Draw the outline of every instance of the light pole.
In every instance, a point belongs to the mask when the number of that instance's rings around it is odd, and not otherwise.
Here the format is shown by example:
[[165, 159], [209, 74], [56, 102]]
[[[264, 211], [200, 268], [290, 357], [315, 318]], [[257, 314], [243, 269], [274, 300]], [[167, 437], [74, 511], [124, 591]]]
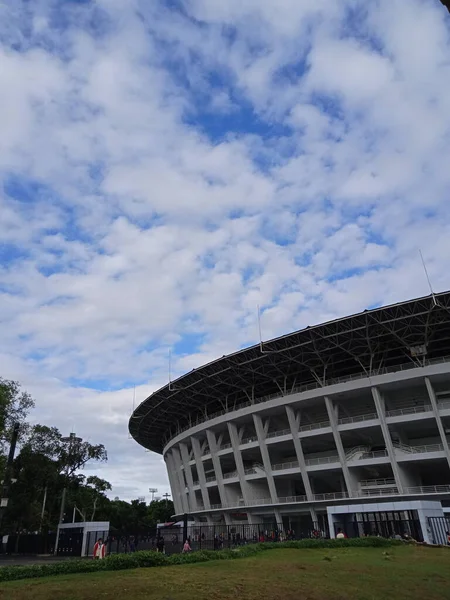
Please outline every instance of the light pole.
[[58, 548], [60, 533], [60, 526], [64, 520], [64, 513], [67, 489], [68, 477], [70, 470], [70, 459], [72, 455], [72, 452], [75, 446], [81, 444], [83, 438], [77, 437], [75, 433], [71, 432], [68, 436], [60, 438], [64, 444], [67, 444], [67, 464], [64, 470], [63, 476], [65, 480], [64, 483], [64, 487], [62, 493], [60, 510], [59, 523], [57, 530], [57, 536], [55, 544], [56, 553], [58, 552]]
[[152, 495], [152, 500], [151, 498], [152, 503], [154, 500], [154, 496], [156, 492], [157, 494], [158, 490], [157, 488], [149, 488], [149, 493], [153, 494]]

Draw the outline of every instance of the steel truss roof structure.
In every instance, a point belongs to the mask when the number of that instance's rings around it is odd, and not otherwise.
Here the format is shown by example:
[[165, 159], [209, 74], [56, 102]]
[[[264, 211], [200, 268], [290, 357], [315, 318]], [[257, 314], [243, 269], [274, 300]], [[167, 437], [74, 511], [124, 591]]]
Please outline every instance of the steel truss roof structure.
[[147, 449], [161, 453], [167, 441], [181, 431], [221, 411], [233, 410], [241, 405], [247, 405], [273, 394], [286, 395], [299, 388], [318, 387], [355, 376], [376, 375], [409, 362], [413, 366], [422, 366], [430, 361], [450, 355], [450, 291], [381, 308], [370, 310], [351, 316], [304, 329], [245, 349], [213, 361], [184, 375], [155, 392], [139, 405], [130, 419], [129, 430], [134, 439]]

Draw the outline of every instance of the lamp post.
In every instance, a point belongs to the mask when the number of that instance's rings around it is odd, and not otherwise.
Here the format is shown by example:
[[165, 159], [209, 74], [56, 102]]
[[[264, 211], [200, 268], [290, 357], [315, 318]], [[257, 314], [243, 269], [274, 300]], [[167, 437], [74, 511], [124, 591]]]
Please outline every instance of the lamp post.
[[56, 553], [58, 550], [59, 539], [60, 533], [60, 526], [64, 520], [64, 513], [67, 490], [68, 477], [70, 470], [70, 459], [72, 455], [73, 450], [75, 446], [81, 444], [83, 438], [77, 437], [75, 433], [71, 432], [68, 436], [60, 438], [63, 443], [67, 444], [67, 464], [64, 471], [63, 475], [65, 479], [64, 483], [64, 487], [62, 493], [60, 509], [59, 523], [57, 531], [57, 536], [55, 544]]

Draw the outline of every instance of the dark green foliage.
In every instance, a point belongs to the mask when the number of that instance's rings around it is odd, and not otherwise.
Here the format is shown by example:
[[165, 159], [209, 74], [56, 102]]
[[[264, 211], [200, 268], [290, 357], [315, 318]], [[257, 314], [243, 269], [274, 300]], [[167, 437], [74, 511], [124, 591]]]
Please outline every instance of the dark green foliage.
[[0, 582], [4, 581], [42, 577], [61, 574], [84, 573], [106, 570], [119, 570], [132, 569], [140, 567], [152, 567], [196, 563], [216, 560], [244, 558], [255, 555], [261, 552], [281, 548], [304, 549], [331, 549], [351, 547], [371, 547], [384, 548], [395, 545], [400, 545], [404, 542], [382, 538], [369, 537], [337, 540], [318, 540], [308, 539], [278, 543], [261, 543], [243, 546], [232, 550], [228, 549], [218, 551], [204, 550], [183, 554], [176, 554], [169, 556], [151, 551], [144, 551], [127, 554], [119, 554], [108, 556], [105, 560], [97, 561], [91, 559], [69, 560], [62, 562], [56, 562], [43, 565], [7, 567], [0, 568]]

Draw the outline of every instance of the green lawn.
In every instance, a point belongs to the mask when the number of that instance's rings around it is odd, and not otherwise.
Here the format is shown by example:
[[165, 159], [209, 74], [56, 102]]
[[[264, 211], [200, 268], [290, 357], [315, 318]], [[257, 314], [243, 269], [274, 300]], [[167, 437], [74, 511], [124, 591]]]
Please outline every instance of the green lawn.
[[271, 550], [251, 558], [238, 560], [225, 560], [179, 566], [64, 576], [0, 584], [0, 600], [11, 600], [252, 600], [390, 600], [434, 600], [450, 598], [450, 550], [419, 547], [394, 547], [389, 549], [369, 548], [345, 548], [330, 550]]

